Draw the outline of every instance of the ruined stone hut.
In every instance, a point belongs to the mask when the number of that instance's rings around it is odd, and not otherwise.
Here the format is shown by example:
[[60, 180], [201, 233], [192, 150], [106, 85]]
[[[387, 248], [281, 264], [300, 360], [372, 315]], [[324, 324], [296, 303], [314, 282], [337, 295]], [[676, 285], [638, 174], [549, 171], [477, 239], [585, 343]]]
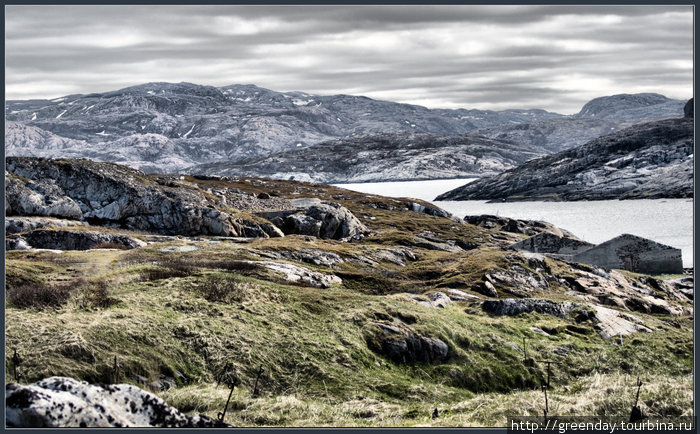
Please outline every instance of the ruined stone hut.
[[683, 272], [682, 257], [681, 250], [630, 234], [623, 234], [573, 256], [573, 261], [609, 268], [623, 269], [646, 274], [678, 274]]
[[683, 270], [681, 250], [630, 234], [624, 234], [600, 244], [596, 245], [574, 238], [559, 236], [548, 232], [544, 232], [514, 244], [510, 248], [544, 254], [564, 260], [582, 263], [610, 269], [622, 269], [647, 274], [681, 274]]

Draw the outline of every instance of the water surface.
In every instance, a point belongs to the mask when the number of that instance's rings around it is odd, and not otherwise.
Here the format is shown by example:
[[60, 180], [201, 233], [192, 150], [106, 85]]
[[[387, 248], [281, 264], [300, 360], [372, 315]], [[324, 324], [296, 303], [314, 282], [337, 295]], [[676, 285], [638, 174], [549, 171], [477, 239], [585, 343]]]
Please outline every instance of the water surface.
[[595, 244], [603, 242], [624, 233], [628, 233], [650, 239], [682, 250], [684, 267], [693, 267], [693, 199], [665, 199], [615, 200], [560, 202], [523, 202], [489, 203], [485, 201], [434, 201], [435, 196], [470, 182], [475, 179], [443, 180], [371, 183], [355, 184], [338, 184], [336, 186], [356, 191], [393, 197], [410, 197], [429, 201], [461, 218], [467, 215], [489, 214], [520, 219], [542, 220], [567, 230], [584, 240]]

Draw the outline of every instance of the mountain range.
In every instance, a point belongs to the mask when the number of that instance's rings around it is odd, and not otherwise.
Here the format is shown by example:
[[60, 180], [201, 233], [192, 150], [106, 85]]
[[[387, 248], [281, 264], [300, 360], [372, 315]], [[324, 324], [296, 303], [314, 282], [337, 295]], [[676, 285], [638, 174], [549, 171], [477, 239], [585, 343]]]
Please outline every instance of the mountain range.
[[208, 175], [242, 175], [327, 182], [426, 179], [493, 175], [514, 167], [532, 158], [580, 145], [594, 138], [643, 121], [680, 116], [684, 102], [655, 94], [618, 95], [592, 100], [577, 115], [567, 116], [538, 109], [496, 111], [460, 109], [434, 109], [349, 95], [313, 95], [301, 92], [277, 92], [252, 85], [216, 87], [184, 83], [149, 83], [110, 92], [67, 96], [50, 100], [6, 101], [6, 155], [81, 158], [120, 163], [146, 172], [157, 173], [183, 172]]

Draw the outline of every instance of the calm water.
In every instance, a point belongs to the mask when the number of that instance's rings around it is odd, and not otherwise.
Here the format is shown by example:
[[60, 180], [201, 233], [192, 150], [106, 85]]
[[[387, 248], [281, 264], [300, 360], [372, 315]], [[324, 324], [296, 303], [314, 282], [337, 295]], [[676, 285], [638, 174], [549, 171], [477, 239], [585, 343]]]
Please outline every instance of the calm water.
[[394, 197], [411, 197], [429, 201], [461, 218], [467, 215], [489, 214], [521, 219], [543, 220], [570, 231], [583, 240], [593, 243], [599, 243], [624, 233], [629, 233], [682, 249], [684, 267], [693, 267], [693, 203], [691, 199], [663, 199], [586, 201], [572, 202], [532, 202], [486, 203], [486, 201], [433, 201], [437, 195], [472, 181], [473, 179], [370, 183], [354, 184], [337, 184], [338, 187], [368, 193]]

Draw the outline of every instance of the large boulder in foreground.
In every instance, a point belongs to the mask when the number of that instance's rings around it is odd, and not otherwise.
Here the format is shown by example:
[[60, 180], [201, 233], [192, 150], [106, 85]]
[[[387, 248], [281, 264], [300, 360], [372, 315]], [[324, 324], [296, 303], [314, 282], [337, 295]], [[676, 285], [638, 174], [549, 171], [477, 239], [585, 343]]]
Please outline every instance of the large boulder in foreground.
[[30, 385], [23, 385], [12, 383], [6, 384], [6, 419], [8, 427], [38, 428], [73, 427], [177, 427], [185, 428], [226, 427], [230, 425], [203, 415], [185, 415], [156, 396], [137, 387], [125, 384], [111, 385], [93, 385], [66, 377], [51, 377]]
[[346, 208], [335, 202], [324, 202], [312, 200], [298, 201], [299, 206], [295, 209], [275, 212], [260, 213], [259, 215], [268, 219], [277, 226], [287, 235], [291, 234], [308, 235], [328, 239], [355, 239], [360, 238], [369, 233], [369, 229]]

